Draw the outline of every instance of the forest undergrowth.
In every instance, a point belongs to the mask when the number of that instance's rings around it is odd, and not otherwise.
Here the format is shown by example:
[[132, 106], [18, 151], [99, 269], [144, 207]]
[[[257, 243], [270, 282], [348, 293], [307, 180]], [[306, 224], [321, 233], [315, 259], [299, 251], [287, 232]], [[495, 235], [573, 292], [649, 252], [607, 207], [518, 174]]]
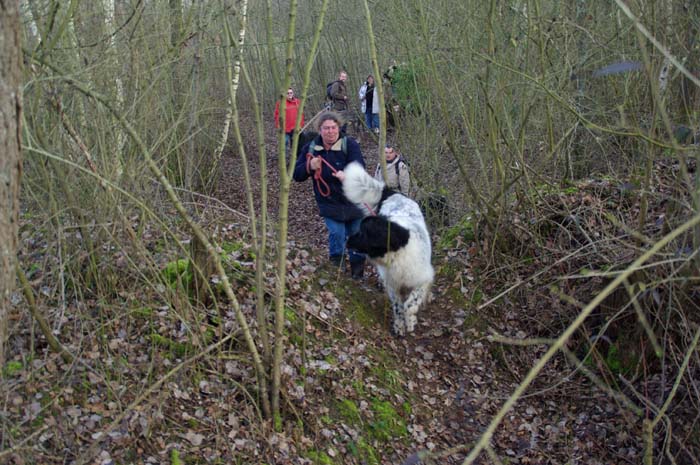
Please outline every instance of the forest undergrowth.
[[[388, 305], [373, 273], [359, 285], [326, 264], [324, 228], [317, 216], [309, 184], [293, 184], [285, 314], [286, 349], [282, 366], [284, 419], [277, 425], [260, 412], [255, 374], [237, 322], [213, 275], [207, 297], [193, 295], [194, 276], [186, 251], [175, 249], [160, 225], [134, 215], [127, 223], [92, 230], [113, 235], [115, 247], [102, 248], [98, 256], [63, 256], [45, 227], [26, 211], [22, 217], [20, 263], [28, 284], [13, 297], [9, 361], [4, 372], [1, 463], [199, 463], [340, 464], [460, 463], [526, 374], [588, 302], [647, 248], [675, 226], [667, 223], [670, 208], [683, 208], [688, 196], [669, 190], [678, 185], [679, 163], [660, 160], [645, 224], [640, 230], [631, 227], [639, 217], [639, 189], [632, 180], [607, 177], [566, 184], [536, 186], [529, 199], [515, 199], [502, 220], [498, 236], [489, 236], [467, 216], [451, 215], [451, 224], [433, 227], [435, 281], [432, 303], [420, 314], [417, 333], [405, 338], [391, 337]], [[652, 454], [662, 463], [698, 463], [700, 441], [697, 351], [691, 354], [686, 376], [673, 383], [697, 322], [700, 287], [692, 260], [696, 253], [688, 236], [656, 256], [657, 262], [640, 268], [593, 312], [537, 377], [497, 429], [480, 463], [622, 464], [640, 463], [648, 452], [645, 428], [673, 391], [674, 395], [654, 433]], [[215, 241], [244, 313], [255, 321], [254, 257], [244, 214], [238, 159], [225, 156], [217, 195], [193, 203], [199, 222]], [[51, 323], [51, 332], [72, 357], [53, 352], [27, 309], [30, 304]], [[191, 239], [172, 211], [161, 216], [184, 245]], [[374, 168], [376, 143], [369, 134], [359, 136], [370, 167]], [[79, 249], [84, 238], [76, 228], [61, 239]], [[274, 276], [269, 269], [264, 293], [273, 296]], [[695, 177], [696, 165], [690, 161], [686, 170]], [[269, 186], [276, 186], [274, 162]], [[137, 230], [139, 242], [125, 240]]]

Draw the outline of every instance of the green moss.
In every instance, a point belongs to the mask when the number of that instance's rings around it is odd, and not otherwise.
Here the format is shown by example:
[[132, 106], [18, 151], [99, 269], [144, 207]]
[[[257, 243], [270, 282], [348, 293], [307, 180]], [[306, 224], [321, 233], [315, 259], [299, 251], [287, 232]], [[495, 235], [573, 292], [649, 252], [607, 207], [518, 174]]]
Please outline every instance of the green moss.
[[628, 377], [639, 367], [640, 359], [640, 355], [633, 344], [626, 344], [622, 342], [619, 347], [616, 343], [609, 346], [605, 359], [605, 364], [612, 373], [616, 375], [622, 375]]
[[41, 268], [41, 266], [37, 263], [33, 263], [28, 269], [25, 274], [27, 278], [27, 279], [31, 279], [37, 271], [38, 272]]
[[446, 281], [453, 281], [459, 275], [463, 273], [464, 269], [464, 265], [460, 263], [453, 261], [449, 261], [442, 263], [435, 273], [445, 278]]
[[283, 421], [282, 416], [278, 413], [276, 413], [274, 417], [274, 423], [275, 431], [282, 431], [283, 427]]
[[472, 294], [471, 300], [471, 304], [475, 306], [476, 306], [482, 301], [483, 297], [483, 293], [479, 287], [475, 288]]
[[348, 451], [362, 463], [370, 465], [379, 465], [380, 462], [378, 454], [374, 448], [370, 445], [361, 437], [355, 442], [350, 442], [348, 445]]
[[214, 328], [210, 326], [207, 326], [206, 330], [205, 328], [203, 339], [204, 337], [203, 345], [208, 345], [212, 343], [216, 335], [216, 332]]
[[467, 299], [459, 288], [455, 286], [452, 286], [447, 289], [446, 296], [452, 301], [452, 305], [457, 308], [466, 308], [468, 300]]
[[30, 424], [33, 429], [37, 429], [43, 427], [44, 425], [45, 420], [43, 415], [38, 415], [37, 417], [30, 422]]
[[374, 365], [371, 369], [372, 374], [378, 379], [379, 384], [394, 392], [401, 391], [403, 380], [399, 371], [395, 369], [385, 368], [379, 365]]
[[372, 346], [367, 348], [367, 355], [376, 362], [371, 367], [372, 374], [377, 375], [381, 371], [388, 369], [394, 369], [398, 366], [392, 353], [380, 347]]
[[325, 452], [321, 451], [314, 450], [306, 451], [306, 457], [310, 460], [316, 465], [333, 465], [334, 462], [332, 460]]
[[304, 338], [303, 335], [302, 335], [297, 332], [291, 332], [288, 337], [291, 344], [296, 347], [299, 348], [303, 347], [304, 342]]
[[622, 375], [626, 377], [633, 377], [635, 372], [639, 367], [642, 356], [634, 342], [639, 340], [631, 334], [624, 336], [620, 335], [618, 340], [608, 346], [606, 350], [596, 345], [600, 355], [596, 356], [592, 350], [588, 350], [583, 362], [587, 366], [593, 368], [599, 368], [602, 364], [613, 374], [616, 376]]
[[173, 340], [156, 333], [152, 333], [150, 336], [152, 342], [157, 345], [163, 348], [167, 349], [177, 357], [181, 358], [187, 354], [193, 352], [189, 344], [182, 343], [174, 341]]
[[338, 415], [342, 419], [347, 423], [353, 425], [360, 425], [362, 422], [360, 411], [354, 401], [347, 399], [341, 399], [336, 406]]
[[3, 371], [6, 377], [10, 377], [14, 376], [23, 370], [24, 366], [22, 362], [16, 361], [10, 361], [6, 363]]
[[457, 246], [457, 238], [461, 238], [461, 241], [468, 243], [474, 241], [475, 237], [474, 230], [474, 226], [471, 217], [467, 216], [453, 226], [447, 229], [442, 233], [440, 241], [438, 243], [438, 247], [444, 249], [453, 248]]
[[189, 263], [189, 259], [177, 259], [177, 260], [167, 263], [164, 268], [162, 272], [164, 276], [170, 281], [177, 279], [177, 276], [182, 274], [187, 270]]
[[611, 345], [606, 356], [605, 360], [606, 364], [611, 371], [615, 374], [620, 374], [622, 370], [622, 361], [619, 356], [619, 351], [615, 345]]
[[374, 413], [374, 420], [370, 425], [372, 436], [378, 440], [386, 442], [392, 439], [404, 437], [408, 434], [407, 428], [404, 420], [397, 412], [390, 402], [377, 399], [374, 399], [371, 406]]
[[151, 308], [147, 307], [141, 307], [139, 308], [131, 309], [130, 314], [136, 318], [149, 319], [153, 316], [154, 312], [155, 311]]
[[377, 297], [378, 301], [377, 305], [369, 305], [368, 293], [358, 286], [340, 286], [334, 290], [338, 298], [344, 305], [344, 310], [351, 320], [359, 323], [362, 327], [369, 328], [375, 326], [383, 321], [384, 317], [383, 313], [376, 310], [376, 308], [381, 308], [381, 302], [386, 302], [379, 293], [372, 295], [372, 297]]
[[171, 465], [184, 465], [180, 458], [180, 454], [178, 450], [177, 449], [173, 449], [171, 450], [170, 459]]
[[178, 281], [182, 283], [184, 288], [188, 288], [192, 279], [192, 275], [189, 269], [189, 259], [177, 259], [177, 260], [167, 263], [162, 271], [162, 274], [167, 283], [174, 287], [177, 285]]
[[366, 396], [364, 383], [360, 380], [358, 379], [354, 379], [351, 384], [356, 394], [360, 397], [364, 397]]
[[285, 319], [292, 324], [295, 324], [298, 320], [298, 318], [296, 312], [292, 309], [288, 307], [285, 307], [284, 311]]
[[220, 246], [224, 253], [228, 254], [239, 251], [243, 250], [245, 248], [245, 244], [243, 242], [239, 241], [236, 241], [232, 242], [224, 242], [220, 244]]

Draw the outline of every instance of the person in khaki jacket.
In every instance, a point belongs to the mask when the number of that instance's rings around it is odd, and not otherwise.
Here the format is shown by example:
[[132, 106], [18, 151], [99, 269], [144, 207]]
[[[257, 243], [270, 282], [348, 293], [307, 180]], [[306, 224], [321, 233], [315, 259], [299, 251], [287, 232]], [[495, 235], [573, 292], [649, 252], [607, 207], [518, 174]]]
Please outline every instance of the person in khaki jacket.
[[348, 100], [346, 83], [348, 76], [346, 71], [340, 71], [337, 80], [333, 82], [330, 90], [330, 94], [332, 101], [332, 105], [331, 109], [337, 112], [343, 112], [348, 110]]
[[[407, 163], [403, 160], [399, 152], [392, 145], [387, 144], [384, 151], [387, 165], [387, 187], [408, 196], [410, 191], [410, 176]], [[381, 166], [378, 162], [375, 172], [374, 178], [384, 182], [382, 175]]]

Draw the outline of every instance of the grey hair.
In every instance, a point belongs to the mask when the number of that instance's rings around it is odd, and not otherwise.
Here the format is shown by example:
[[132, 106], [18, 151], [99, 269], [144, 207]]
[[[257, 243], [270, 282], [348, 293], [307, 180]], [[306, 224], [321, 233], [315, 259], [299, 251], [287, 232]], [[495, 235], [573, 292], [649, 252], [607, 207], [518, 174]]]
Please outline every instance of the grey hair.
[[340, 128], [343, 123], [342, 117], [337, 113], [333, 111], [325, 111], [319, 115], [317, 125], [317, 129], [319, 133], [321, 131], [321, 127], [325, 121], [331, 120], [337, 123]]

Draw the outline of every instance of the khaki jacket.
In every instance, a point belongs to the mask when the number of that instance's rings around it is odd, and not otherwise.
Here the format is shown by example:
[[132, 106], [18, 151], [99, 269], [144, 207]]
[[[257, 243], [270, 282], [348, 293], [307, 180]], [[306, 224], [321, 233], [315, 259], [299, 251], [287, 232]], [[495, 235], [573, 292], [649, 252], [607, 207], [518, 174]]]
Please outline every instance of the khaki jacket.
[[[408, 196], [410, 191], [410, 176], [407, 164], [402, 160], [400, 156], [397, 156], [391, 163], [387, 163], [387, 187]], [[377, 164], [374, 176], [374, 178], [383, 181], [381, 169], [381, 165]]]

